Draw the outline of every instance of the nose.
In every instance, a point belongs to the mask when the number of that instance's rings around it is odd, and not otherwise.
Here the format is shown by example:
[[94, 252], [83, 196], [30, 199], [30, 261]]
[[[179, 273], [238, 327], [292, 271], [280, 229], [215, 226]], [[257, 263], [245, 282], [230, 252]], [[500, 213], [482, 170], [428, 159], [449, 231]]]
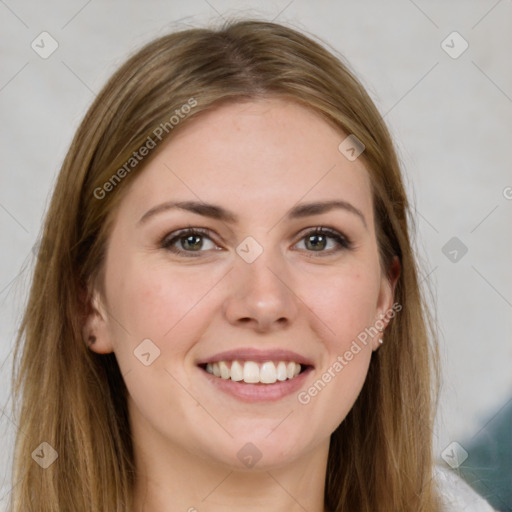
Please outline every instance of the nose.
[[248, 263], [241, 258], [237, 259], [234, 270], [229, 273], [230, 281], [226, 284], [229, 291], [223, 306], [224, 317], [233, 325], [252, 329], [258, 332], [263, 332], [282, 329], [287, 327], [293, 323], [297, 317], [300, 307], [300, 300], [297, 294], [293, 289], [293, 283], [284, 263], [279, 261], [277, 257], [271, 257], [270, 252], [265, 250], [253, 263]]

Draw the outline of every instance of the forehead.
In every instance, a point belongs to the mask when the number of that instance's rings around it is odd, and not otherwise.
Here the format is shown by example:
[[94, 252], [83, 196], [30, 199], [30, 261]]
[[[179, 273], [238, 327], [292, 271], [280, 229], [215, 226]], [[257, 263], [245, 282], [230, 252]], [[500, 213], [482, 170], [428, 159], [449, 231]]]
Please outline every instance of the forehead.
[[347, 135], [329, 123], [317, 113], [290, 100], [272, 98], [224, 104], [200, 114], [176, 132], [171, 139], [163, 143], [155, 156], [135, 179], [126, 198], [137, 211], [171, 199], [200, 201], [227, 205], [240, 216], [257, 214], [261, 217], [279, 213], [283, 208], [287, 210], [297, 203], [331, 199], [349, 200], [371, 220], [371, 193], [368, 172], [362, 160], [349, 161], [337, 148]]

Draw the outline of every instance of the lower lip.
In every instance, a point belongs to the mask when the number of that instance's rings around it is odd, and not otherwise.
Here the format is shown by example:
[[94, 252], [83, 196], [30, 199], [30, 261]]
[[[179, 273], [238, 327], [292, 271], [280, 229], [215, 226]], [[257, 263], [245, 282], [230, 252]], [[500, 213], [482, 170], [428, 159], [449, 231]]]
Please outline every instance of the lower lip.
[[255, 384], [233, 381], [230, 379], [224, 379], [213, 375], [200, 368], [199, 369], [212, 385], [216, 386], [219, 390], [240, 400], [246, 402], [264, 402], [277, 401], [291, 394], [295, 393], [303, 386], [306, 379], [313, 369], [309, 367], [297, 376], [292, 379], [288, 379], [285, 381], [276, 381], [276, 383], [270, 384], [255, 383]]

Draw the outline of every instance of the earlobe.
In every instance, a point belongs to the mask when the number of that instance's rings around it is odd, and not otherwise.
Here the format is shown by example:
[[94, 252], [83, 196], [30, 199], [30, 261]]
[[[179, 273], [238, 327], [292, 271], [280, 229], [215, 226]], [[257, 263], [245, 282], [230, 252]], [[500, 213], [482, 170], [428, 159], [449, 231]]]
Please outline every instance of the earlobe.
[[84, 342], [89, 349], [100, 354], [105, 354], [113, 352], [113, 347], [110, 339], [110, 335], [108, 327], [108, 317], [99, 291], [93, 290], [86, 302], [86, 317], [82, 329], [82, 337]]

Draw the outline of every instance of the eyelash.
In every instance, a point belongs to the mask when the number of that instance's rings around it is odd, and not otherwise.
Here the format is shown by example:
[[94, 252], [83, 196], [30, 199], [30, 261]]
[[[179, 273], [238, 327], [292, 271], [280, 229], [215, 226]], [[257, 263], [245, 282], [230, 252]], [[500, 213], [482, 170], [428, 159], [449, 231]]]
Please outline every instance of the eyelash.
[[[197, 235], [205, 236], [211, 239], [211, 231], [204, 228], [186, 228], [166, 235], [160, 242], [160, 247], [176, 254], [188, 257], [199, 257], [201, 252], [208, 252], [203, 250], [195, 251], [187, 251], [173, 247], [174, 243], [188, 236]], [[334, 250], [324, 251], [318, 251], [318, 256], [327, 255], [331, 255], [343, 250], [352, 250], [353, 244], [349, 238], [335, 230], [327, 227], [320, 226], [312, 229], [307, 232], [301, 237], [300, 241], [309, 236], [314, 235], [323, 235], [336, 241], [338, 248]], [[305, 251], [314, 253], [317, 251], [309, 251]]]

